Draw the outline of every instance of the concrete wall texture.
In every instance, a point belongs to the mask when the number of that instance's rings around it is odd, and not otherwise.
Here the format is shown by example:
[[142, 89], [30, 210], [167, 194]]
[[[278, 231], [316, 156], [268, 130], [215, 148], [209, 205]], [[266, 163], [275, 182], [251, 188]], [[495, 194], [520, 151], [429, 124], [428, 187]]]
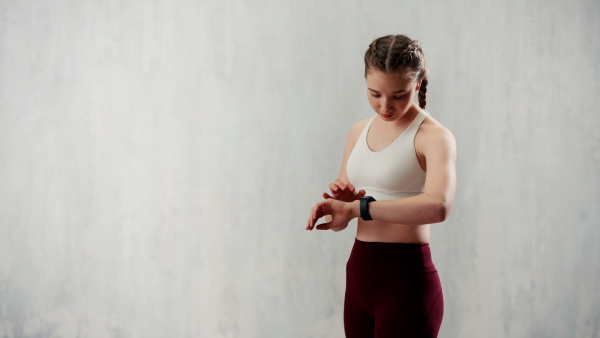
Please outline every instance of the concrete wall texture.
[[373, 38], [398, 32], [422, 41], [431, 69], [427, 110], [453, 132], [458, 144], [457, 195], [450, 218], [432, 226], [431, 250], [444, 287], [445, 313], [439, 337], [600, 337], [600, 108], [600, 1], [576, 1], [293, 1], [259, 0], [237, 1], [74, 1], [1, 0], [0, 11], [0, 337], [343, 337], [343, 304], [346, 264], [356, 233], [356, 220], [343, 232], [305, 231], [309, 211], [338, 176], [347, 132], [353, 123], [374, 114], [367, 102], [361, 57]]

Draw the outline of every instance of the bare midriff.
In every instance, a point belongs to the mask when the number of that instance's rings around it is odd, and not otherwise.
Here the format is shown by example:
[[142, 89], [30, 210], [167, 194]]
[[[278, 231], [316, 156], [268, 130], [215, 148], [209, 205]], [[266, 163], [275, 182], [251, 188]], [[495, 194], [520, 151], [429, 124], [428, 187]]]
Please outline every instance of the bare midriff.
[[430, 237], [430, 224], [414, 225], [407, 225], [374, 220], [366, 221], [359, 217], [358, 218], [357, 234], [356, 239], [367, 242], [380, 242], [403, 243], [429, 243]]

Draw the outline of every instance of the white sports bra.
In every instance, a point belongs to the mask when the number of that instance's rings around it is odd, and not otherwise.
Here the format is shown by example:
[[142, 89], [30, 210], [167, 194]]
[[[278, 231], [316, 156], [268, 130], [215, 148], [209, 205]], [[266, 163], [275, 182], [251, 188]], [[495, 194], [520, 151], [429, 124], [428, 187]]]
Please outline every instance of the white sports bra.
[[372, 196], [377, 200], [385, 200], [396, 199], [414, 196], [424, 192], [426, 172], [420, 167], [414, 146], [414, 138], [420, 126], [429, 113], [422, 108], [409, 127], [388, 146], [381, 151], [373, 152], [368, 146], [366, 138], [372, 122], [376, 115], [370, 120], [362, 132], [347, 161], [346, 172], [349, 182], [355, 186], [357, 192], [361, 189], [366, 190], [366, 196]]

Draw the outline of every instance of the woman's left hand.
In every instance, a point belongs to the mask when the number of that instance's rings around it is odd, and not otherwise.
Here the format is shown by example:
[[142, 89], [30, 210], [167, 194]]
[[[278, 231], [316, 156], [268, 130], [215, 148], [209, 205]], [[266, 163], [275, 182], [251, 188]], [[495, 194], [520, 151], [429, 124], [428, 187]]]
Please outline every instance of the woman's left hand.
[[348, 226], [349, 221], [356, 217], [353, 212], [353, 204], [359, 201], [358, 200], [353, 202], [346, 202], [333, 199], [326, 199], [317, 203], [311, 210], [310, 216], [308, 220], [306, 229], [309, 230], [313, 229], [317, 220], [326, 215], [331, 215], [332, 217], [330, 222], [317, 225], [317, 230], [329, 230], [340, 231], [344, 229]]

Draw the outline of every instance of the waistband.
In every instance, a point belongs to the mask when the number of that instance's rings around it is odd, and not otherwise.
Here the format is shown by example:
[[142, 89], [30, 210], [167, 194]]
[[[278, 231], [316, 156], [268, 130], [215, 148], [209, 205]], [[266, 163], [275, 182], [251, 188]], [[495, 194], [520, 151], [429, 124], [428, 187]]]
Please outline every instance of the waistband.
[[429, 243], [398, 243], [376, 242], [367, 242], [359, 240], [356, 237], [350, 256], [347, 263], [347, 267], [356, 270], [361, 270], [367, 273], [371, 273], [376, 274], [380, 273], [387, 274], [391, 273], [425, 271], [437, 271], [433, 262]]

